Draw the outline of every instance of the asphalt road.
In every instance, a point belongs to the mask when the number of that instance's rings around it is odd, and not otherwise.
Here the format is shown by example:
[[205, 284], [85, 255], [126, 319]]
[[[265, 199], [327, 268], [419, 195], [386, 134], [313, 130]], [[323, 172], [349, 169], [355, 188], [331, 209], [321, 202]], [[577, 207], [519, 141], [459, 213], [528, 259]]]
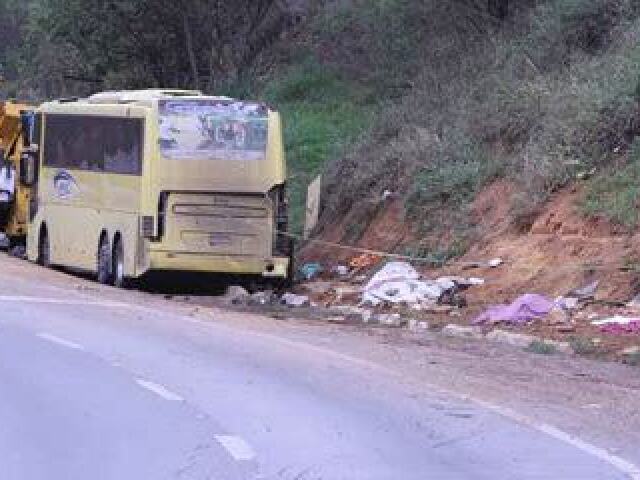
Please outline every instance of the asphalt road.
[[95, 292], [51, 285], [33, 278], [19, 278], [0, 269], [0, 479], [14, 480], [235, 479], [339, 480], [484, 479], [542, 479], [611, 480], [627, 478], [611, 465], [568, 444], [465, 401], [411, 386], [382, 367], [329, 353], [323, 349], [220, 322], [189, 316], [167, 306], [128, 301], [126, 293], [109, 300]]

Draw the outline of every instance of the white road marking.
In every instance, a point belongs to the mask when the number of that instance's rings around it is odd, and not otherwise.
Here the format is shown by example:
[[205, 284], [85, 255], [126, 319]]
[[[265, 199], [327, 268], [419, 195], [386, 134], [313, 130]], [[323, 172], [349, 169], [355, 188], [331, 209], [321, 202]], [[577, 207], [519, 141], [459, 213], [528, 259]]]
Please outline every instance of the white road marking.
[[251, 446], [243, 439], [241, 437], [229, 435], [215, 435], [216, 440], [223, 446], [236, 461], [249, 461], [254, 459], [257, 456]]
[[63, 299], [42, 297], [26, 296], [0, 295], [0, 302], [29, 303], [66, 305], [87, 306], [97, 306], [115, 308], [130, 308], [130, 305], [124, 303], [103, 301], [99, 301], [79, 299]]
[[[527, 426], [535, 430], [572, 446], [609, 464], [623, 473], [631, 480], [640, 480], [640, 467], [602, 448], [592, 444], [553, 426], [536, 420], [504, 407], [487, 402], [481, 399], [443, 388], [437, 385], [422, 383], [422, 387], [464, 400], [469, 400], [504, 417]], [[291, 347], [312, 350], [317, 353], [397, 376], [399, 373], [375, 363], [325, 348], [284, 338], [271, 334], [245, 330], [246, 333]], [[77, 300], [64, 300], [47, 298], [20, 296], [0, 296], [0, 302], [24, 302], [72, 305], [90, 305], [127, 308], [157, 313], [155, 310], [137, 305], [112, 302]], [[218, 435], [217, 440], [238, 460], [249, 460], [255, 457], [254, 450], [240, 437]], [[153, 382], [137, 379], [139, 385], [170, 401], [183, 401], [182, 397]], [[235, 330], [234, 328], [211, 323], [189, 317], [182, 317], [186, 321], [214, 329]], [[46, 334], [40, 334], [41, 338], [75, 349], [84, 349], [80, 345]]]
[[46, 333], [37, 333], [37, 337], [55, 344], [66, 347], [71, 349], [84, 351], [86, 349], [82, 345], [75, 343], [53, 335]]
[[136, 379], [136, 383], [142, 387], [154, 393], [164, 399], [170, 401], [174, 401], [181, 402], [185, 400], [182, 397], [175, 393], [169, 390], [165, 387], [159, 384], [149, 381], [141, 379]]
[[601, 460], [617, 469], [624, 474], [631, 480], [640, 480], [640, 468], [634, 464], [618, 456], [611, 453], [605, 449], [594, 445], [575, 436], [546, 423], [537, 421], [510, 409], [489, 403], [481, 400], [467, 397], [473, 402], [491, 411], [511, 420], [524, 425], [584, 452]]
[[[511, 409], [487, 402], [479, 398], [447, 389], [437, 385], [421, 382], [420, 387], [465, 401], [470, 401], [505, 418], [521, 424], [582, 451], [607, 463], [625, 475], [630, 480], [640, 480], [640, 467], [623, 458], [556, 427], [521, 414]], [[294, 348], [310, 351], [361, 366], [380, 371], [395, 377], [400, 377], [401, 373], [369, 361], [322, 347], [280, 337], [272, 334], [247, 330], [242, 330], [247, 334]], [[229, 331], [237, 331], [234, 327], [208, 322], [194, 318], [184, 316], [183, 320], [194, 324], [198, 324], [213, 329], [219, 329]]]

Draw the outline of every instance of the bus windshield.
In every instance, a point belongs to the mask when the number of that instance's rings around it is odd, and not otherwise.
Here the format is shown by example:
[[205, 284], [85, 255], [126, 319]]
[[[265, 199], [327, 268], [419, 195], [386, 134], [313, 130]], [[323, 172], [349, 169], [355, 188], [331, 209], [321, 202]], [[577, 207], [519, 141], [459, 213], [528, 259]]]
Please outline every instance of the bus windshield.
[[266, 154], [268, 122], [267, 108], [261, 105], [230, 100], [208, 99], [182, 99], [161, 100], [158, 105], [159, 113], [159, 143], [162, 156], [169, 159], [182, 160], [260, 160], [265, 158]]

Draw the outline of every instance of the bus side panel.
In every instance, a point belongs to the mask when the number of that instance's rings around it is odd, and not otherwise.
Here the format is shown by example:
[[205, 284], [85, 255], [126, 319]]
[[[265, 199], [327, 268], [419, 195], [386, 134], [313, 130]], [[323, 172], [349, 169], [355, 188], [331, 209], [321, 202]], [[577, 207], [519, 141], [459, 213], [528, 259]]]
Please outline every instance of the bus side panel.
[[[66, 266], [95, 271], [98, 248], [101, 234], [105, 232], [111, 245], [116, 233], [120, 231], [127, 252], [135, 249], [135, 240], [137, 236], [138, 214], [140, 198], [140, 177], [136, 176], [49, 168], [44, 168], [40, 181], [41, 197], [48, 200], [40, 204], [40, 214], [47, 225], [50, 238], [51, 257], [54, 262]], [[132, 261], [127, 261], [127, 274], [132, 274], [134, 269]]]

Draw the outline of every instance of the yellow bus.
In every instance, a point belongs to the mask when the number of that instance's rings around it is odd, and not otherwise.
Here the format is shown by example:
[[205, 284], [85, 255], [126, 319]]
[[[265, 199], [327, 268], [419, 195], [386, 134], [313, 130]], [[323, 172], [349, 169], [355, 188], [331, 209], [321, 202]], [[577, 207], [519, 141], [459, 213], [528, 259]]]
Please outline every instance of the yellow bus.
[[196, 91], [172, 90], [143, 90], [99, 93], [84, 99], [66, 99], [42, 104], [33, 117], [37, 124], [33, 130], [31, 163], [28, 168], [35, 193], [31, 207], [27, 243], [27, 258], [46, 266], [54, 265], [93, 272], [100, 282], [120, 286], [153, 270], [212, 272], [255, 275], [285, 281], [292, 276], [292, 243], [286, 234], [287, 226], [286, 172], [280, 115], [262, 104], [204, 95]]

